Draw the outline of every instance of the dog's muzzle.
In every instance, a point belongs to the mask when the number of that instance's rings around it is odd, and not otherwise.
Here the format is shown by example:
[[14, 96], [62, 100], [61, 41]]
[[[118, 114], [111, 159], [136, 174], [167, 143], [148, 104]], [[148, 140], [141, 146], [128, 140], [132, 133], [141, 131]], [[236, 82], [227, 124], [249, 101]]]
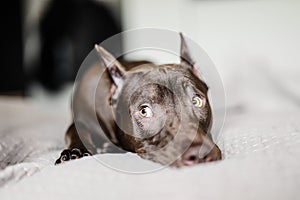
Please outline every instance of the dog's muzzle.
[[214, 143], [209, 142], [209, 144], [196, 143], [192, 143], [182, 155], [175, 162], [170, 165], [174, 167], [191, 166], [200, 163], [208, 162], [213, 161], [220, 160], [221, 158], [221, 152], [217, 145], [213, 144]]

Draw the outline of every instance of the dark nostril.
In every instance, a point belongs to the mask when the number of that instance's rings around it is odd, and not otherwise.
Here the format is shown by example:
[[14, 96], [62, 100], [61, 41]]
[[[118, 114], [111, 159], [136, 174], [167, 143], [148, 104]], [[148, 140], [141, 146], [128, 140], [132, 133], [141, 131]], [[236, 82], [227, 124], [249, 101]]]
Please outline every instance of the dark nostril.
[[186, 152], [182, 155], [181, 160], [182, 164], [188, 166], [194, 165], [200, 162], [199, 153], [200, 147], [202, 146], [198, 145], [194, 145], [194, 146], [189, 147]]
[[196, 155], [191, 155], [187, 157], [183, 157], [182, 161], [184, 165], [189, 166], [196, 164], [200, 161], [199, 160]]
[[194, 161], [198, 158], [194, 155], [191, 155], [188, 159], [190, 161]]

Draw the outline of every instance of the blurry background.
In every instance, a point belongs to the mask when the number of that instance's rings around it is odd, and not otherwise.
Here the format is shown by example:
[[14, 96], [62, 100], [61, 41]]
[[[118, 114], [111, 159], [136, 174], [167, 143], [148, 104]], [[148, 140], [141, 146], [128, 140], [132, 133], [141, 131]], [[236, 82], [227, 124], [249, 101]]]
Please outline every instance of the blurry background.
[[[227, 98], [227, 104], [229, 108], [239, 108], [242, 104], [261, 108], [272, 111], [288, 94], [291, 105], [299, 105], [300, 91], [297, 87], [300, 71], [300, 62], [299, 58], [300, 46], [300, 1], [295, 0], [154, 0], [15, 0], [7, 2], [2, 8], [9, 11], [2, 15], [1, 60], [3, 61], [0, 70], [0, 94], [22, 96], [35, 103], [47, 108], [68, 111], [72, 84], [80, 64], [94, 45], [123, 30], [145, 27], [165, 28], [184, 33], [203, 47], [216, 65], [224, 82]], [[272, 96], [274, 92], [284, 95], [278, 97]]]

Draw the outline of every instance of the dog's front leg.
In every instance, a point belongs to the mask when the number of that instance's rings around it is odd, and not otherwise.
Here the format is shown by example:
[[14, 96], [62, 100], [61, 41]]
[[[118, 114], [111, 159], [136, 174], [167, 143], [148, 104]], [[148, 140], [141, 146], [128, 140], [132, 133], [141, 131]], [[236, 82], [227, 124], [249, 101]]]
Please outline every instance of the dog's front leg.
[[87, 131], [83, 133], [79, 136], [75, 126], [74, 123], [68, 128], [65, 137], [67, 145], [67, 149], [63, 150], [60, 156], [56, 161], [55, 164], [59, 164], [63, 162], [80, 158], [84, 156], [89, 156], [97, 152], [95, 146], [92, 141], [90, 133]]

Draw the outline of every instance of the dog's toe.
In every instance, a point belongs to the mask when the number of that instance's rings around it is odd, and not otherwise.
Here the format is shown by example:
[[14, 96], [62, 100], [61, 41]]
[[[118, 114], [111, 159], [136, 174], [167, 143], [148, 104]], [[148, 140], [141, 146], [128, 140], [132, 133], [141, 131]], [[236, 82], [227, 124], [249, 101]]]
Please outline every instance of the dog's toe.
[[72, 152], [68, 149], [64, 149], [66, 150], [63, 150], [60, 156], [56, 161], [55, 164], [59, 164], [66, 161], [70, 160], [70, 152]]
[[83, 157], [87, 156], [91, 156], [92, 154], [89, 152], [85, 152], [84, 154], [83, 152]]
[[81, 158], [83, 154], [81, 150], [77, 148], [73, 148], [71, 151], [70, 159], [72, 160], [76, 159]]
[[59, 158], [56, 160], [55, 165], [60, 164], [67, 161], [72, 160], [78, 159], [85, 156], [91, 156], [92, 154], [87, 150], [85, 149], [73, 148], [71, 149], [67, 149], [63, 150]]

